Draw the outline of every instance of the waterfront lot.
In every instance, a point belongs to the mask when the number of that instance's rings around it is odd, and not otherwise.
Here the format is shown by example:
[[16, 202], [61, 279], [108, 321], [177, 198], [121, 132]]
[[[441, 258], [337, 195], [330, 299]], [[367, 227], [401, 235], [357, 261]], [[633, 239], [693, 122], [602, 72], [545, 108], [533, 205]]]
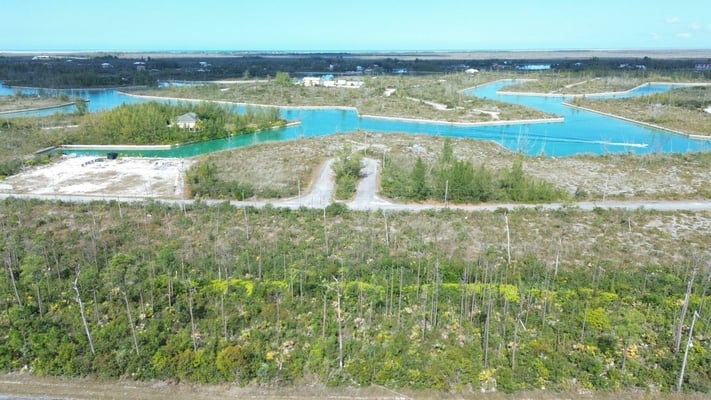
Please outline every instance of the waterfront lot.
[[[108, 160], [102, 157], [64, 157], [50, 165], [34, 167], [0, 182], [0, 193], [51, 194], [181, 199], [184, 194], [184, 172], [197, 160], [209, 160], [217, 166], [220, 178], [225, 181], [236, 181], [254, 187], [258, 198], [265, 198], [259, 193], [269, 193], [283, 197], [296, 197], [300, 190], [305, 193], [318, 172], [317, 168], [325, 159], [337, 157], [348, 147], [353, 151], [367, 148], [365, 155], [379, 160], [385, 155], [401, 165], [410, 166], [421, 156], [425, 161], [439, 158], [446, 138], [403, 134], [357, 133], [316, 138], [267, 143], [190, 159], [162, 159], [131, 157]], [[550, 157], [526, 157], [523, 163], [525, 171], [533, 177], [550, 182], [566, 191], [577, 200], [641, 199], [706, 199], [711, 196], [706, 185], [711, 178], [711, 157], [707, 154], [653, 154], [638, 156], [622, 154], [609, 154], [600, 156]], [[455, 154], [458, 158], [495, 170], [510, 168], [517, 155], [492, 142], [463, 139], [453, 139]]]

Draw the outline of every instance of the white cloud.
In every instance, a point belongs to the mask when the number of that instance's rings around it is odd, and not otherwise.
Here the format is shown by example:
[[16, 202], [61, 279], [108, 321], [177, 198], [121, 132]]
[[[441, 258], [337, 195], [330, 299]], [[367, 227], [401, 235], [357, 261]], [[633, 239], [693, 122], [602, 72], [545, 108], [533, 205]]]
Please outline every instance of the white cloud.
[[678, 38], [685, 39], [689, 39], [693, 37], [693, 34], [689, 32], [679, 32], [681, 33], [677, 33], [676, 36]]
[[681, 23], [681, 19], [680, 18], [675, 16], [676, 17], [669, 17], [666, 19], [666, 23], [671, 24], [676, 24]]
[[692, 30], [697, 31], [702, 29], [702, 25], [698, 23], [692, 23], [690, 27], [691, 27]]

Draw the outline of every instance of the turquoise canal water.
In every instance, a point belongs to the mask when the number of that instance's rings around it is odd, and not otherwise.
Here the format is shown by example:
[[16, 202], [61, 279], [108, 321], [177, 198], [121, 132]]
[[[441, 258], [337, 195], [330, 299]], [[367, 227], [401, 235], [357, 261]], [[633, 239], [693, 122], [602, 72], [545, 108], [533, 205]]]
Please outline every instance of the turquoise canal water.
[[[357, 130], [362, 130], [386, 133], [410, 133], [495, 141], [508, 149], [529, 155], [566, 156], [581, 154], [603, 154], [625, 152], [640, 154], [656, 152], [668, 153], [711, 151], [711, 141], [698, 140], [594, 113], [565, 106], [563, 97], [546, 97], [500, 94], [499, 90], [505, 86], [510, 85], [511, 81], [500, 81], [465, 91], [467, 95], [499, 100], [535, 108], [564, 117], [563, 122], [479, 126], [387, 119], [359, 116], [355, 110], [329, 108], [309, 109], [281, 107], [283, 118], [292, 121], [300, 121], [298, 125], [236, 137], [179, 146], [165, 150], [117, 150], [120, 155], [135, 155], [155, 157], [188, 157], [265, 142], [287, 140], [306, 137], [315, 137]], [[106, 110], [125, 103], [138, 103], [150, 100], [126, 95], [115, 90], [103, 89], [99, 90], [64, 90], [68, 95], [89, 99], [89, 111]], [[635, 96], [668, 91], [673, 85], [660, 84], [643, 86], [626, 93], [617, 95], [622, 97]], [[65, 150], [69, 153], [102, 155], [111, 150], [104, 149], [95, 151], [81, 150]], [[16, 89], [0, 86], [0, 95], [12, 95]], [[33, 111], [30, 115], [51, 114], [58, 110]], [[22, 89], [27, 93], [37, 93], [37, 89]], [[235, 106], [238, 111], [244, 111], [245, 106]]]

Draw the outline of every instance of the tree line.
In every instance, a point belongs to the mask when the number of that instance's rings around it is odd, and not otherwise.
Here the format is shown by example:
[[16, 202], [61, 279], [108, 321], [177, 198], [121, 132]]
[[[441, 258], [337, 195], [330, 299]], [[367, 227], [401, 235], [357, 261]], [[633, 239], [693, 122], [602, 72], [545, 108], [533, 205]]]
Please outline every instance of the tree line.
[[382, 192], [391, 198], [421, 201], [431, 200], [458, 203], [474, 203], [498, 201], [527, 202], [532, 203], [566, 200], [569, 196], [564, 191], [547, 182], [529, 177], [524, 172], [522, 158], [516, 159], [510, 169], [498, 171], [488, 168], [484, 165], [475, 166], [470, 160], [457, 159], [454, 155], [451, 140], [446, 140], [439, 158], [433, 163], [428, 165], [420, 156], [409, 170], [405, 165], [393, 161], [384, 155], [382, 186]]

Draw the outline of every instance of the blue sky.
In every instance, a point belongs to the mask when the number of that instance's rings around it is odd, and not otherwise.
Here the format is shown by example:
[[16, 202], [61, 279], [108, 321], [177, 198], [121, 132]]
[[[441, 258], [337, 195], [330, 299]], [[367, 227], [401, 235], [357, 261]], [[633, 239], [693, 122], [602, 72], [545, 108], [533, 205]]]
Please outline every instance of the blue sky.
[[196, 50], [348, 51], [369, 50], [519, 50], [610, 49], [711, 49], [711, 6], [708, 0], [526, 0], [488, 1], [468, 0], [354, 0], [350, 1], [298, 0], [112, 0], [0, 0], [0, 51], [100, 50], [123, 51]]

